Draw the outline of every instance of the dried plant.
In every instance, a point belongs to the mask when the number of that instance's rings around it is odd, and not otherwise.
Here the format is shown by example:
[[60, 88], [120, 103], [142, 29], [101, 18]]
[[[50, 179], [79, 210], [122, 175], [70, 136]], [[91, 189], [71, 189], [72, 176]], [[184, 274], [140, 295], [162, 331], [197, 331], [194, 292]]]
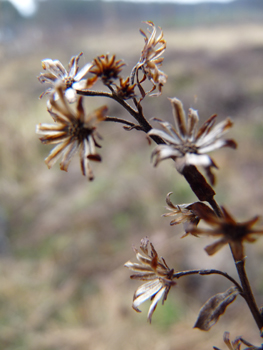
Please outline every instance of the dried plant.
[[[211, 168], [218, 168], [207, 153], [223, 147], [237, 148], [236, 141], [222, 137], [234, 125], [229, 118], [215, 125], [216, 115], [211, 116], [202, 126], [198, 127], [199, 116], [196, 110], [190, 109], [186, 117], [182, 102], [176, 98], [170, 99], [175, 122], [175, 127], [166, 121], [155, 119], [164, 130], [153, 128], [150, 119], [145, 117], [142, 102], [147, 95], [155, 96], [162, 93], [162, 89], [167, 80], [167, 75], [160, 70], [166, 45], [162, 30], [159, 27], [160, 34], [156, 37], [157, 29], [152, 22], [145, 22], [148, 27], [149, 36], [141, 29], [145, 42], [139, 60], [134, 66], [128, 78], [122, 78], [123, 61], [107, 54], [95, 58], [79, 71], [78, 63], [81, 54], [71, 57], [68, 72], [58, 60], [43, 60], [42, 65], [45, 72], [39, 76], [40, 82], [52, 85], [41, 96], [47, 95], [48, 111], [54, 122], [53, 124], [38, 124], [37, 133], [43, 135], [40, 139], [43, 144], [52, 144], [56, 145], [45, 161], [49, 168], [61, 157], [60, 169], [67, 171], [69, 163], [74, 154], [79, 150], [82, 173], [91, 180], [94, 176], [90, 166], [90, 161], [101, 161], [101, 156], [97, 153], [98, 141], [97, 124], [104, 121], [122, 124], [126, 130], [139, 130], [144, 132], [146, 137], [158, 144], [151, 155], [155, 165], [168, 158], [173, 160], [176, 170], [189, 184], [198, 201], [186, 204], [174, 204], [170, 198], [171, 192], [166, 196], [167, 210], [170, 211], [162, 216], [172, 218], [170, 225], [184, 224], [185, 236], [200, 236], [208, 235], [220, 239], [204, 248], [208, 254], [212, 255], [225, 245], [229, 245], [239, 278], [239, 282], [225, 272], [213, 269], [178, 271], [169, 268], [164, 258], [159, 257], [152, 243], [146, 238], [142, 239], [140, 248], [143, 254], [134, 248], [138, 263], [126, 262], [124, 266], [135, 272], [130, 278], [143, 281], [142, 285], [135, 290], [132, 306], [136, 311], [141, 311], [137, 308], [147, 300], [152, 299], [147, 318], [151, 322], [153, 314], [160, 300], [164, 303], [172, 287], [180, 288], [178, 279], [190, 275], [221, 275], [230, 282], [230, 288], [211, 297], [201, 308], [194, 327], [207, 331], [215, 324], [224, 313], [227, 307], [240, 296], [244, 299], [259, 331], [260, 336], [263, 336], [263, 321], [261, 309], [257, 306], [246, 271], [245, 264], [244, 242], [255, 242], [255, 236], [263, 234], [263, 228], [253, 228], [258, 221], [258, 215], [246, 222], [237, 222], [224, 207], [219, 206], [215, 199], [214, 185], [216, 180]], [[134, 121], [107, 115], [107, 107], [103, 106], [90, 114], [86, 114], [82, 104], [83, 97], [101, 96], [114, 100], [130, 114]], [[229, 350], [240, 350], [243, 344], [248, 349], [262, 349], [251, 344], [241, 337], [232, 342], [229, 339], [229, 333], [225, 332], [224, 340]], [[101, 81], [108, 91], [95, 90], [94, 86], [97, 81]], [[199, 165], [203, 168], [210, 184], [198, 169]], [[149, 91], [146, 83], [147, 79], [153, 85]], [[202, 223], [205, 223], [212, 228], [202, 227]], [[69, 102], [77, 105], [70, 109]], [[157, 94], [151, 94], [155, 89], [159, 90]]]
[[60, 98], [56, 92], [56, 86], [60, 81], [60, 85], [65, 94], [66, 99], [71, 103], [76, 102], [77, 96], [76, 90], [85, 89], [87, 86], [87, 79], [83, 79], [88, 72], [92, 66], [92, 63], [87, 63], [79, 72], [78, 62], [83, 53], [80, 54], [71, 58], [69, 65], [68, 72], [63, 66], [60, 61], [56, 60], [46, 59], [42, 61], [42, 66], [46, 73], [41, 73], [38, 78], [41, 83], [47, 83], [51, 85], [40, 97], [42, 97], [48, 94], [55, 95], [55, 99]]
[[90, 160], [97, 161], [101, 161], [101, 157], [96, 151], [96, 146], [100, 147], [95, 138], [95, 137], [100, 135], [96, 131], [96, 124], [104, 120], [108, 108], [104, 106], [88, 115], [85, 114], [82, 103], [82, 97], [78, 97], [76, 113], [72, 112], [66, 101], [61, 84], [57, 85], [57, 93], [60, 98], [61, 104], [54, 100], [54, 96], [53, 94], [49, 102], [50, 107], [48, 111], [56, 124], [39, 124], [37, 127], [36, 132], [45, 136], [39, 138], [43, 144], [57, 144], [57, 146], [53, 149], [45, 160], [48, 167], [51, 168], [60, 156], [62, 156], [62, 160], [60, 164], [60, 169], [66, 171], [67, 171], [71, 159], [78, 149], [80, 149], [80, 159], [82, 172], [84, 176], [88, 176], [89, 180], [93, 180], [94, 176], [89, 163]]

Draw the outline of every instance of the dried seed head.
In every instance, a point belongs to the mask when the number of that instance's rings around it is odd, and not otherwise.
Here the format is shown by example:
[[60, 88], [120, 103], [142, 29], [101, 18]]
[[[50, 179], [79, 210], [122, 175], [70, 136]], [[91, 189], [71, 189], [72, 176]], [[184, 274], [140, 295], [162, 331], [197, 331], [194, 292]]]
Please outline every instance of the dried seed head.
[[126, 64], [121, 60], [116, 61], [116, 56], [114, 55], [110, 57], [107, 53], [106, 55], [101, 55], [94, 59], [92, 67], [91, 66], [90, 72], [94, 74], [102, 80], [104, 84], [109, 85], [113, 83], [113, 81], [119, 78], [119, 75], [122, 70], [122, 67]]

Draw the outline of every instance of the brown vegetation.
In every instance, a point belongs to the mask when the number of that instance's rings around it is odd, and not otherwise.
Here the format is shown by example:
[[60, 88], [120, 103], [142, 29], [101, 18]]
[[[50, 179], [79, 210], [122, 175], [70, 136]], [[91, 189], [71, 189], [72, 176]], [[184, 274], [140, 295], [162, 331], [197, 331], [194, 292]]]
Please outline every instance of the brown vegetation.
[[[218, 268], [236, 274], [232, 262], [227, 260], [227, 247], [222, 250], [223, 254], [208, 258], [202, 248], [205, 247], [202, 238], [180, 241], [182, 229], [169, 226], [169, 219], [160, 217], [165, 212], [165, 195], [173, 190], [172, 200], [190, 202], [196, 200], [185, 182], [175, 171], [171, 161], [156, 169], [150, 162], [151, 149], [143, 133], [123, 130], [120, 125], [104, 125], [101, 154], [104, 163], [95, 165], [96, 181], [90, 184], [81, 175], [77, 158], [71, 162], [68, 173], [62, 173], [57, 166], [48, 171], [43, 160], [46, 157], [46, 147], [40, 144], [35, 134], [35, 125], [48, 119], [43, 102], [37, 98], [44, 91], [36, 78], [41, 70], [40, 61], [48, 56], [67, 64], [68, 58], [83, 51], [83, 63], [89, 62], [100, 54], [116, 54], [116, 59], [123, 59], [130, 66], [127, 72], [138, 61], [143, 41], [137, 30], [142, 25], [139, 22], [133, 28], [125, 28], [125, 24], [116, 25], [111, 32], [83, 22], [75, 27], [68, 22], [55, 30], [54, 37], [31, 20], [21, 24], [21, 32], [0, 46], [1, 77], [0, 80], [1, 177], [0, 178], [0, 341], [4, 350], [212, 349], [212, 344], [223, 348], [222, 334], [227, 329], [231, 333], [237, 330], [246, 340], [261, 343], [252, 319], [243, 319], [239, 313], [239, 307], [248, 307], [240, 300], [235, 305], [231, 305], [223, 322], [217, 325], [208, 333], [192, 330], [200, 305], [215, 292], [226, 290], [226, 282], [219, 276], [213, 278], [201, 276], [178, 281], [179, 288], [173, 288], [164, 306], [158, 305], [151, 326], [145, 322], [147, 309], [143, 304], [142, 314], [138, 315], [131, 309], [134, 281], [129, 280], [129, 275], [123, 264], [133, 257], [131, 246], [147, 235], [158, 249], [158, 253], [165, 256], [168, 265], [179, 270], [191, 268]], [[219, 200], [229, 207], [234, 208], [234, 217], [252, 217], [255, 213], [262, 214], [263, 191], [259, 188], [262, 172], [263, 96], [262, 52], [263, 53], [263, 25], [244, 23], [244, 24], [209, 27], [176, 28], [162, 24], [168, 44], [162, 68], [170, 76], [160, 97], [144, 99], [144, 110], [148, 117], [171, 119], [170, 103], [165, 96], [182, 98], [185, 108], [194, 107], [205, 120], [214, 113], [222, 120], [229, 116], [234, 120], [233, 132], [230, 132], [239, 145], [238, 153], [233, 154], [232, 150], [218, 151], [217, 170]], [[253, 258], [248, 260], [248, 273], [253, 281], [259, 306], [263, 303], [261, 275], [261, 266], [258, 262], [262, 257], [263, 240], [253, 246]], [[94, 98], [85, 100], [87, 111], [107, 103], [110, 116], [120, 116], [124, 112], [113, 102]], [[249, 246], [246, 253], [252, 257], [252, 250]]]

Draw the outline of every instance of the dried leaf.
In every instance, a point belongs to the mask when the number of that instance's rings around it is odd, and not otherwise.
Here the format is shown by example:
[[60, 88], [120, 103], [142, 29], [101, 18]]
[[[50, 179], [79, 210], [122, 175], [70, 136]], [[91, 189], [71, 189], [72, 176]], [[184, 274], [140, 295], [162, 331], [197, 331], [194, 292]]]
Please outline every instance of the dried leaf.
[[219, 318], [225, 311], [228, 305], [230, 305], [236, 298], [239, 293], [238, 287], [233, 286], [223, 293], [219, 293], [210, 298], [204, 305], [201, 309], [197, 320], [193, 328], [198, 328], [201, 330], [207, 331], [217, 322]]

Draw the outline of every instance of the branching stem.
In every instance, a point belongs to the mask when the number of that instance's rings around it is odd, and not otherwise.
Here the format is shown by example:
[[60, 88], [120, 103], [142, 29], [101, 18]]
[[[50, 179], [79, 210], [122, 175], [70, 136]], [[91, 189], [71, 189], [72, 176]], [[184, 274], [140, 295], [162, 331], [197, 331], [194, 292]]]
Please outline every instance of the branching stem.
[[[174, 274], [173, 278], [179, 278], [184, 276], [196, 274], [205, 275], [217, 274], [223, 276], [229, 280], [239, 289], [240, 293], [245, 300], [263, 337], [263, 322], [247, 277], [245, 267], [245, 261], [244, 259], [240, 261], [235, 261], [236, 268], [240, 279], [241, 285], [234, 279], [226, 273], [219, 270], [212, 269], [208, 270], [192, 270], [179, 272]], [[110, 98], [114, 100], [122, 106], [139, 124], [136, 126], [146, 133], [147, 133], [153, 128], [143, 115], [143, 111], [141, 105], [134, 98], [134, 103], [137, 109], [132, 108], [128, 103], [117, 95], [114, 91], [108, 92], [87, 90], [83, 91], [77, 91], [78, 95], [91, 96], [97, 96]], [[207, 200], [218, 217], [223, 217], [223, 215], [220, 207], [214, 199], [214, 193], [208, 184], [200, 187], [204, 190], [199, 189], [195, 191], [196, 176], [194, 176], [193, 182], [190, 174], [183, 174], [193, 190], [200, 200]], [[126, 120], [113, 117], [108, 117], [107, 120], [110, 121], [122, 123], [136, 128], [135, 124]], [[150, 137], [158, 144], [162, 144], [165, 142], [159, 137], [154, 135]]]
[[[110, 93], [102, 91], [87, 90], [81, 91], [82, 90], [77, 90], [78, 95], [89, 96], [94, 96], [111, 98], [112, 99], [119, 103], [122, 107], [124, 107], [131, 116], [134, 117], [141, 127], [141, 131], [142, 130], [146, 133], [148, 133], [152, 128], [152, 127], [148, 121], [147, 121], [143, 115], [141, 105], [137, 104], [138, 111], [137, 111], [133, 108], [124, 100], [114, 93]], [[149, 136], [158, 144], [163, 144], [164, 142], [160, 137], [153, 135]]]

